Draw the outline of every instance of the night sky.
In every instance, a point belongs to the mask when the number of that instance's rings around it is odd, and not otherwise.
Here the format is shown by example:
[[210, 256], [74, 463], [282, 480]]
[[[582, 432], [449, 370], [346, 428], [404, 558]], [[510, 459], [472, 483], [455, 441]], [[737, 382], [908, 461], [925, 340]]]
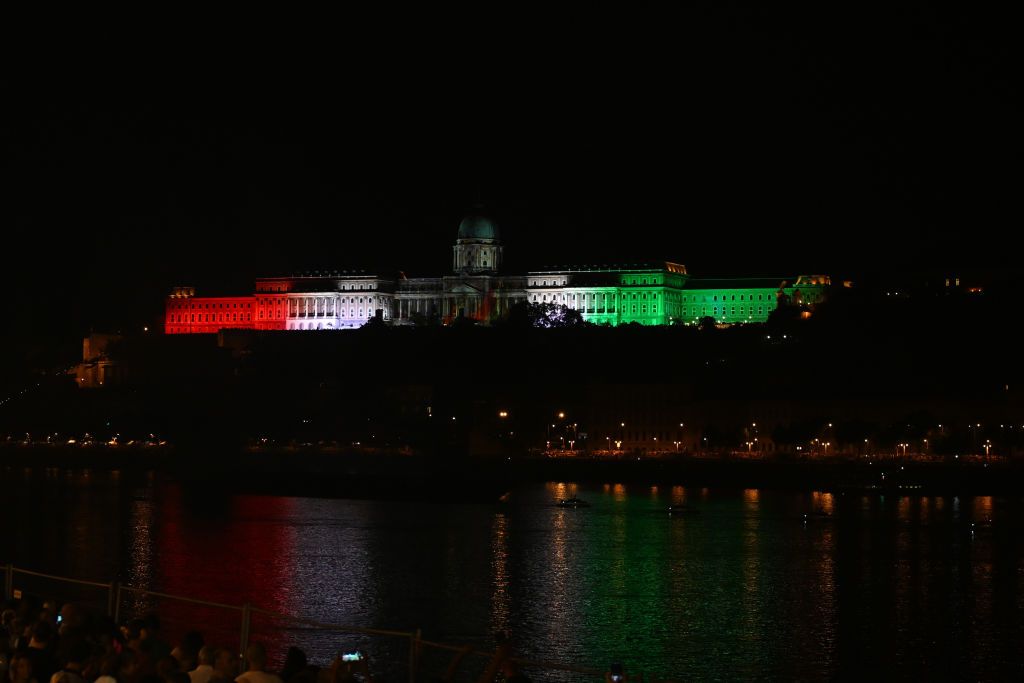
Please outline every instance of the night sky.
[[682, 262], [695, 274], [777, 274], [819, 272], [856, 277], [893, 270], [1013, 268], [1003, 231], [1019, 229], [1019, 81], [1010, 72], [1011, 21], [971, 6], [968, 16], [928, 8], [847, 15], [836, 9], [789, 10], [712, 2], [712, 7], [667, 13], [459, 16], [344, 17], [221, 35], [177, 36], [155, 60], [128, 48], [101, 66], [75, 57], [63, 64], [59, 82], [35, 79], [32, 87], [7, 93], [2, 119], [6, 267], [17, 292], [9, 322], [34, 341], [77, 338], [90, 328], [116, 329], [159, 319], [168, 287], [191, 283], [203, 294], [250, 292], [253, 278], [312, 268], [354, 268], [421, 275], [447, 273], [457, 225], [466, 208], [481, 198], [503, 229], [508, 273], [551, 264], [667, 259]]

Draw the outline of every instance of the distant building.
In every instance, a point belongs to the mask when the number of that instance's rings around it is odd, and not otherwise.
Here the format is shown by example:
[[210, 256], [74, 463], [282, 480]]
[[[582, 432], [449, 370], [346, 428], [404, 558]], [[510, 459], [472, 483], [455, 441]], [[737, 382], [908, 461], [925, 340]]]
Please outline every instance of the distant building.
[[122, 336], [114, 334], [90, 333], [83, 341], [83, 355], [82, 362], [74, 366], [71, 372], [75, 377], [76, 385], [80, 388], [95, 388], [123, 384], [127, 378], [126, 368], [112, 359], [109, 354], [109, 347], [121, 341]]
[[447, 324], [460, 317], [488, 323], [506, 316], [511, 308], [519, 303], [563, 305], [579, 311], [587, 322], [612, 325], [635, 323], [646, 325], [694, 324], [707, 317], [719, 324], [762, 322], [783, 302], [810, 308], [821, 301], [830, 282], [829, 276], [707, 278], [688, 275], [685, 266], [673, 263], [579, 266], [535, 271], [523, 276], [498, 274], [504, 256], [497, 224], [478, 211], [462, 219], [453, 250], [453, 274], [431, 278], [384, 277], [359, 271], [326, 272], [288, 277], [257, 279], [254, 295], [230, 297], [197, 297], [191, 287], [176, 287], [166, 301], [165, 331], [169, 334], [214, 333], [222, 329], [311, 330], [358, 328], [375, 318], [392, 325]]

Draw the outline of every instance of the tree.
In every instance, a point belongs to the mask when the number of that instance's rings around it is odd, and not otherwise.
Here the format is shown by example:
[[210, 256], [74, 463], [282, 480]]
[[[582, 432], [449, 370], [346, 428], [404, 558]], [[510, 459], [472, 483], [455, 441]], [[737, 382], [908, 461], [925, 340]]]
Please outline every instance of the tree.
[[382, 330], [387, 328], [388, 326], [381, 317], [374, 316], [361, 326], [359, 329], [372, 331], [373, 330]]
[[579, 311], [560, 304], [548, 302], [540, 303], [524, 303], [518, 304], [511, 309], [508, 319], [507, 324], [514, 327], [558, 328], [572, 328], [589, 326]]
[[784, 305], [780, 299], [779, 306], [772, 311], [769, 315], [766, 321], [769, 327], [780, 329], [789, 328], [800, 320], [801, 310], [798, 306]]
[[479, 323], [476, 319], [463, 315], [459, 315], [451, 322], [450, 327], [457, 330], [463, 330], [477, 327]]

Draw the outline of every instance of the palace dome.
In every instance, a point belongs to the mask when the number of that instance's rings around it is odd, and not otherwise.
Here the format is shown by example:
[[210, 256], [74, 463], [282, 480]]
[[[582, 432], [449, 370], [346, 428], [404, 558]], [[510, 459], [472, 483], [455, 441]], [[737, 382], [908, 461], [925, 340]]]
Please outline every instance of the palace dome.
[[499, 232], [497, 224], [492, 220], [484, 216], [477, 213], [473, 213], [466, 216], [460, 223], [458, 233], [458, 239], [474, 239], [499, 240]]

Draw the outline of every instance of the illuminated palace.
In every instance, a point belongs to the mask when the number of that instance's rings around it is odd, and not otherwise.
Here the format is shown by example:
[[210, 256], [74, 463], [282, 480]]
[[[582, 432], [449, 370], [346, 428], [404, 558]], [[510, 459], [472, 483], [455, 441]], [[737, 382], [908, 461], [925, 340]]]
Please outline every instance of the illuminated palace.
[[246, 296], [197, 297], [192, 287], [176, 287], [166, 301], [165, 331], [170, 334], [216, 332], [222, 329], [288, 330], [323, 330], [357, 328], [376, 318], [390, 325], [447, 324], [462, 316], [487, 324], [506, 315], [512, 306], [521, 303], [562, 305], [578, 311], [587, 322], [612, 325], [635, 323], [646, 325], [693, 324], [708, 316], [720, 324], [764, 322], [782, 300], [809, 307], [822, 300], [830, 279], [826, 276], [707, 278], [688, 275], [683, 265], [667, 262], [640, 265], [584, 266], [530, 272], [524, 276], [500, 274], [503, 252], [497, 223], [478, 212], [462, 219], [453, 251], [453, 271], [450, 275], [426, 278], [388, 277], [349, 271], [257, 279], [254, 294]]

